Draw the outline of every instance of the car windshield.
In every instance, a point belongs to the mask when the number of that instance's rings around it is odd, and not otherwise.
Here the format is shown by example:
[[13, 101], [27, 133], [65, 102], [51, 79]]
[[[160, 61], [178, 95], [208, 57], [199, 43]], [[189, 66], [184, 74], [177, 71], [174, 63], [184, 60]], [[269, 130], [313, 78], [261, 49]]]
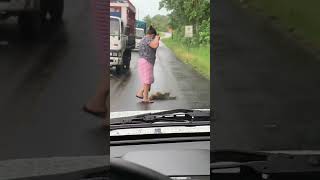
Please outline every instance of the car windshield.
[[120, 21], [118, 19], [114, 18], [110, 18], [110, 35], [119, 35], [120, 33]]
[[142, 29], [136, 29], [136, 37], [138, 38], [142, 38], [144, 35], [144, 30]]

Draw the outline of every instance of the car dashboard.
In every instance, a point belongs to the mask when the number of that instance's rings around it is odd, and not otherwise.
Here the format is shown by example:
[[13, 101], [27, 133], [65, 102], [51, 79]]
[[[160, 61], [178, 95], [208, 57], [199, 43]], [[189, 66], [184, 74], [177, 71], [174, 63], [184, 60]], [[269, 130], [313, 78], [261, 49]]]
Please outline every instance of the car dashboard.
[[163, 143], [159, 144], [146, 144], [132, 145], [110, 146], [110, 158], [119, 158], [148, 168], [170, 177], [171, 179], [182, 180], [210, 180], [210, 141], [193, 141], [191, 142]]

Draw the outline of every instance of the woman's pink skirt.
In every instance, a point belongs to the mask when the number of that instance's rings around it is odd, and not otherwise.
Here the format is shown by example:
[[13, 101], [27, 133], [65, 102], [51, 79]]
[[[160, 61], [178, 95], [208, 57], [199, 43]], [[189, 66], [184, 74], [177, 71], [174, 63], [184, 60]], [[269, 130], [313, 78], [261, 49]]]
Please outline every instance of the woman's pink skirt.
[[140, 58], [138, 61], [138, 70], [140, 79], [143, 84], [149, 84], [149, 85], [153, 83], [154, 81], [154, 76], [153, 72], [154, 66], [149, 62], [145, 59], [144, 58]]

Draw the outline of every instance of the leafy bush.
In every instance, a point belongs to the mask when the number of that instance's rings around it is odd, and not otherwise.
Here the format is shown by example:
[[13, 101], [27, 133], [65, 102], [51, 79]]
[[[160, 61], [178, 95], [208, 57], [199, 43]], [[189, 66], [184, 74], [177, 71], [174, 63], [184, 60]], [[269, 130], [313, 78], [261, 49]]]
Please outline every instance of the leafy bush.
[[208, 44], [210, 41], [210, 18], [207, 20], [203, 20], [200, 26], [199, 36], [200, 36], [199, 38], [200, 44]]
[[[202, 45], [208, 45], [210, 41], [210, 1], [208, 0], [161, 0], [160, 3], [160, 9], [165, 8], [172, 12], [169, 16], [169, 21], [168, 25], [174, 29], [174, 39], [183, 43], [190, 43], [192, 47], [198, 47]], [[194, 36], [191, 40], [184, 38], [184, 27], [187, 25], [194, 25]]]

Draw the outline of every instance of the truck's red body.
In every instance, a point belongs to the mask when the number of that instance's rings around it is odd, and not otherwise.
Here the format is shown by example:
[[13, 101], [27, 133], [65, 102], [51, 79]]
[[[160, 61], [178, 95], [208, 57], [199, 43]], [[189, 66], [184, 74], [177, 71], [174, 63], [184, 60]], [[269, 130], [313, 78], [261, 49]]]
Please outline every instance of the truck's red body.
[[111, 0], [110, 7], [110, 15], [113, 16], [119, 17], [122, 19], [124, 26], [128, 28], [128, 32], [127, 35], [131, 36], [135, 36], [135, 25], [136, 21], [135, 18], [136, 14], [136, 10], [132, 3], [128, 0]]

